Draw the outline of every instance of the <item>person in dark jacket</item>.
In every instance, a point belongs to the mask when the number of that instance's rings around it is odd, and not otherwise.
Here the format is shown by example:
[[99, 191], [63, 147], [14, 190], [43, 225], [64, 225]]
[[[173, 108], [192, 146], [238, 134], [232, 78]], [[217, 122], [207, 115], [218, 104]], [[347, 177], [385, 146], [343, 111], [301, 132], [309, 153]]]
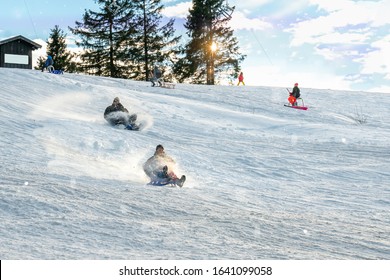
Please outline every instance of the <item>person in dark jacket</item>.
[[153, 71], [151, 80], [152, 84], [152, 87], [154, 87], [157, 82], [160, 87], [162, 85], [161, 80], [161, 78], [162, 74], [160, 69], [156, 66], [155, 66]]
[[119, 98], [115, 97], [112, 104], [106, 108], [104, 113], [104, 117], [108, 123], [109, 122], [112, 125], [117, 125], [124, 124], [127, 129], [132, 130], [137, 130], [140, 128], [135, 123], [137, 116], [136, 114], [132, 114], [130, 115], [128, 110], [121, 104]]
[[53, 56], [48, 55], [47, 59], [45, 63], [42, 68], [42, 72], [45, 70], [43, 69], [48, 69], [50, 73], [51, 72], [54, 70], [53, 64], [54, 66], [54, 61], [52, 57]]
[[[290, 95], [294, 96], [296, 100], [297, 99], [300, 97], [300, 89], [298, 87], [298, 83], [295, 83], [292, 92], [290, 92]], [[297, 106], [297, 101], [296, 101], [291, 105], [296, 106]]]

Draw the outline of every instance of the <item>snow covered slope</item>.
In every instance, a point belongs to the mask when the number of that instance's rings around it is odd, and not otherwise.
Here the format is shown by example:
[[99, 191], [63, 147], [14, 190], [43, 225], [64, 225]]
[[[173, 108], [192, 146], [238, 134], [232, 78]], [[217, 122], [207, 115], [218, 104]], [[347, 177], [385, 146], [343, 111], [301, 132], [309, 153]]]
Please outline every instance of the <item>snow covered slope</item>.
[[[332, 91], [301, 88], [302, 97], [310, 110], [302, 111], [284, 107], [288, 96], [285, 88], [186, 85], [178, 84], [174, 90], [150, 87], [150, 83], [72, 74], [56, 75], [38, 71], [0, 68], [0, 158], [1, 162], [0, 177], [0, 259], [390, 259], [390, 203], [390, 94]], [[157, 144], [164, 145], [166, 152], [177, 160], [178, 175], [186, 174], [188, 178], [184, 188], [154, 187], [146, 186], [147, 180], [141, 166], [153, 153]], [[110, 127], [103, 118], [103, 111], [117, 95], [123, 104], [146, 124], [144, 131], [136, 132]]]

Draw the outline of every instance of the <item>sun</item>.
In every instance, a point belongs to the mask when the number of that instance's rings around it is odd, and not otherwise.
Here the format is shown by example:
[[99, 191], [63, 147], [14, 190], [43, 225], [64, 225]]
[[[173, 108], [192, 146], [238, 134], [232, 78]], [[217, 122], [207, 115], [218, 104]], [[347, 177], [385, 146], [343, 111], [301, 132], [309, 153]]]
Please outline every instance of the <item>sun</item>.
[[215, 52], [217, 49], [217, 44], [214, 42], [212, 42], [211, 47], [210, 47], [212, 52]]

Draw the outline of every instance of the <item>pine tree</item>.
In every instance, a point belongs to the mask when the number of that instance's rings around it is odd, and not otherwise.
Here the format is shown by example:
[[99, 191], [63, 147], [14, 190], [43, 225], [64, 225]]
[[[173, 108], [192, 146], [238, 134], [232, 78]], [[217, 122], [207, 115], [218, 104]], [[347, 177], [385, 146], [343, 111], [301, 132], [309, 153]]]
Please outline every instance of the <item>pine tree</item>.
[[231, 18], [230, 16], [234, 9], [228, 6], [224, 0], [193, 0], [193, 6], [188, 17], [185, 26], [190, 40], [185, 46], [183, 52], [184, 56], [180, 59], [175, 68], [175, 73], [179, 78], [179, 82], [186, 82], [202, 84], [202, 83], [213, 84], [218, 83], [223, 79], [235, 76], [240, 70], [240, 64], [246, 56], [239, 53], [238, 41], [233, 35], [233, 30], [226, 25]]
[[37, 65], [33, 68], [36, 70], [41, 70], [43, 67], [46, 61], [47, 57], [39, 56], [37, 60]]
[[128, 52], [130, 46], [137, 44], [134, 40], [134, 36], [136, 23], [134, 20], [135, 16], [133, 1], [129, 0], [99, 0], [95, 1], [100, 5], [100, 11], [96, 12], [89, 10], [85, 11], [83, 18], [83, 22], [76, 21], [76, 28], [69, 27], [73, 34], [78, 35], [82, 41], [76, 41], [76, 45], [83, 47], [84, 51], [80, 56], [82, 62], [81, 69], [91, 74], [103, 76], [118, 77], [127, 77], [129, 60], [133, 54]]
[[[73, 56], [67, 49], [67, 45], [65, 39], [66, 39], [66, 35], [62, 29], [56, 24], [54, 28], [50, 30], [51, 32], [47, 41], [46, 40], [47, 45], [47, 49], [46, 51], [48, 55], [51, 55], [54, 61], [54, 68], [68, 72], [74, 72], [76, 68], [76, 64], [72, 60]], [[45, 57], [38, 57], [38, 69], [42, 69], [46, 59]]]
[[174, 37], [174, 19], [169, 20], [167, 24], [160, 26], [162, 20], [161, 11], [163, 7], [160, 0], [97, 0], [100, 5], [100, 12], [86, 11], [83, 17], [83, 22], [76, 22], [76, 28], [70, 28], [73, 33], [81, 38], [77, 45], [83, 47], [84, 51], [80, 56], [82, 60], [82, 70], [91, 74], [114, 77], [132, 78], [138, 80], [148, 80], [150, 71], [158, 63], [161, 69], [167, 68], [164, 78], [171, 79], [168, 69], [173, 69], [173, 62], [178, 51], [177, 44], [181, 37]]
[[136, 23], [136, 28], [134, 40], [137, 44], [128, 45], [131, 63], [129, 66], [129, 74], [131, 78], [139, 80], [148, 80], [153, 67], [157, 64], [164, 73], [164, 79], [168, 80], [172, 80], [172, 70], [174, 61], [179, 51], [177, 44], [182, 36], [174, 37], [174, 19], [169, 20], [165, 25], [161, 25], [162, 17], [161, 13], [163, 6], [160, 0], [134, 0], [133, 2], [136, 13], [135, 21]]

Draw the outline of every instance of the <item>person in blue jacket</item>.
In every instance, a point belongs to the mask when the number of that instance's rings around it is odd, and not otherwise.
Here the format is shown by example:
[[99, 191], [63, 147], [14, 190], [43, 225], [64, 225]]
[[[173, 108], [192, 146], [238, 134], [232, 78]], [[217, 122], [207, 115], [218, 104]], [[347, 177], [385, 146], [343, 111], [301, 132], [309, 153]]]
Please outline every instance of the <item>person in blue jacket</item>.
[[54, 65], [54, 61], [52, 57], [53, 56], [48, 55], [47, 59], [43, 67], [42, 66], [42, 71], [43, 73], [44, 69], [48, 69], [49, 71], [50, 72], [51, 72], [50, 70], [54, 70], [53, 63]]

